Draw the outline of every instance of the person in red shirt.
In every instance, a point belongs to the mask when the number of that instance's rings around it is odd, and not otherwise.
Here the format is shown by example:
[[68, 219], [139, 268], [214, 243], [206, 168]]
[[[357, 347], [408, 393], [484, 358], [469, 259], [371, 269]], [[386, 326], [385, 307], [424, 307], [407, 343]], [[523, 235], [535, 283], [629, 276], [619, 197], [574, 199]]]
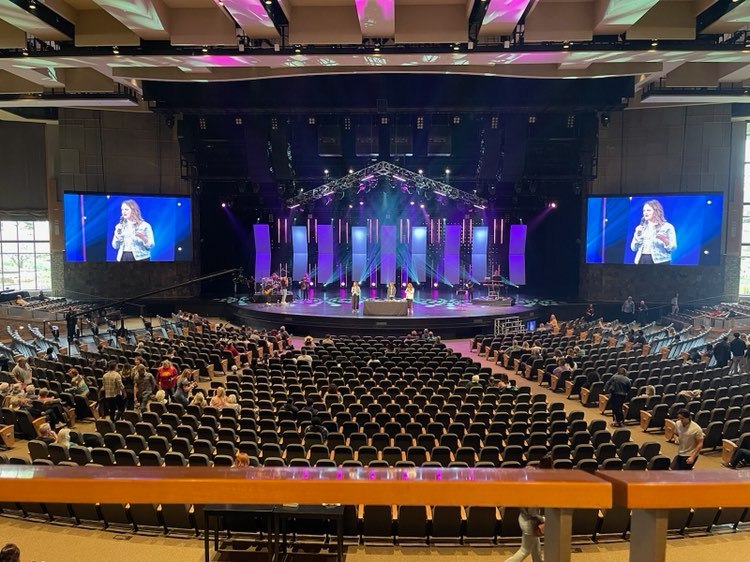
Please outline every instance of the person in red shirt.
[[176, 385], [178, 377], [178, 371], [169, 360], [164, 360], [161, 365], [157, 370], [157, 381], [158, 387], [168, 395], [170, 399], [172, 398]]

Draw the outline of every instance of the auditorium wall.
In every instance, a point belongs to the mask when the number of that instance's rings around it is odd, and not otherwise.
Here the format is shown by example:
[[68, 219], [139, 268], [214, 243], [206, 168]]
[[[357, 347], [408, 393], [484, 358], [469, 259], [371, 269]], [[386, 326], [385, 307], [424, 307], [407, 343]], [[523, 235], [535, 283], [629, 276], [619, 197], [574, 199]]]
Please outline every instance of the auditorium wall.
[[[176, 128], [166, 126], [165, 120], [154, 113], [61, 109], [59, 116], [59, 139], [56, 162], [56, 191], [58, 204], [64, 191], [190, 195], [191, 185], [181, 179], [180, 154]], [[65, 263], [61, 260], [53, 260], [53, 264], [63, 268], [64, 290], [67, 296], [75, 298], [123, 298], [178, 284], [199, 275], [197, 241], [194, 235], [193, 262], [156, 263]], [[160, 294], [157, 298], [178, 298], [198, 295], [201, 286], [195, 284]], [[197, 204], [193, 208], [193, 231], [199, 232]]]
[[627, 265], [585, 264], [585, 257], [581, 255], [580, 297], [588, 301], [622, 301], [629, 295], [652, 304], [668, 303], [675, 291], [679, 291], [681, 303], [737, 298], [739, 282], [745, 130], [745, 122], [732, 122], [731, 105], [708, 105], [684, 107], [628, 110], [611, 114], [608, 127], [599, 126], [598, 173], [590, 188], [590, 195], [619, 195], [655, 193], [723, 192], [725, 200], [721, 266], [634, 267]]

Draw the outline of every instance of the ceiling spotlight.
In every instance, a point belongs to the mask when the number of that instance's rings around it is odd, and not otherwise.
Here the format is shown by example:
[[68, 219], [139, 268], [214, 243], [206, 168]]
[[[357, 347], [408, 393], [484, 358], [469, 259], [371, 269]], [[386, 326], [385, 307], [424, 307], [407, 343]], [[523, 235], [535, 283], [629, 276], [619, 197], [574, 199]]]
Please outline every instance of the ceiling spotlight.
[[354, 172], [353, 168], [349, 168], [349, 174], [353, 174]]
[[422, 203], [421, 205], [420, 203], [420, 209], [424, 209], [425, 207], [426, 206]]
[[363, 200], [362, 202], [361, 200], [359, 203], [360, 206], [363, 206], [364, 204]]
[[226, 208], [227, 204], [224, 202], [222, 202], [221, 205], [222, 208]]
[[423, 169], [419, 169], [418, 172], [421, 175], [423, 175], [424, 172]]
[[202, 49], [202, 51], [204, 54], [208, 53], [208, 46], [204, 46]]
[[654, 39], [651, 42], [651, 46], [653, 47], [657, 47], [658, 45], [658, 40]]
[[271, 4], [272, 6], [272, 0], [265, 0], [265, 4], [270, 6]]
[[374, 49], [372, 50], [375, 52], [380, 52], [380, 47], [379, 45], [375, 45]]
[[445, 174], [448, 175], [451, 173], [450, 169], [448, 168], [445, 169]]
[[329, 170], [328, 169], [324, 169], [324, 174], [327, 175], [329, 174]]
[[570, 45], [571, 44], [567, 41], [566, 40], [563, 44], [563, 49], [569, 49]]
[[352, 206], [354, 205], [350, 204], [348, 205], [349, 209], [351, 209], [354, 207]]
[[438, 282], [434, 282], [433, 285], [434, 288], [438, 288], [439, 286]]
[[29, 10], [33, 11], [37, 8], [35, 0], [29, 0], [29, 2], [28, 6]]
[[295, 52], [296, 54], [300, 54], [301, 53], [301, 49], [298, 45], [296, 48], [295, 46]]
[[411, 206], [415, 205], [415, 203], [416, 202], [412, 201], [410, 203]]
[[29, 53], [28, 49], [24, 48], [22, 52], [22, 55], [25, 56], [29, 56]]
[[113, 46], [113, 54], [115, 55], [119, 55], [119, 50], [118, 46]]
[[455, 44], [453, 47], [454, 52], [455, 51], [459, 51], [460, 50], [460, 46], [459, 44]]
[[371, 286], [372, 288], [376, 288], [377, 287], [377, 283], [375, 282], [371, 282]]

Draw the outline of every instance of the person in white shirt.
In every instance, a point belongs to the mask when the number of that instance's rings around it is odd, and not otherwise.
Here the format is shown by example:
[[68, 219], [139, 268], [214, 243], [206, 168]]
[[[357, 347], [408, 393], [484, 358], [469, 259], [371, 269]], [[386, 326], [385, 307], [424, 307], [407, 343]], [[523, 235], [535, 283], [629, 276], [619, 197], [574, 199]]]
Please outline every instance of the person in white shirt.
[[361, 289], [357, 281], [353, 281], [351, 289], [351, 299], [352, 313], [357, 314], [359, 310], [359, 304], [361, 293]]
[[413, 314], [413, 304], [415, 289], [411, 282], [408, 282], [405, 291], [405, 296], [407, 304], [407, 310], [409, 314]]
[[677, 422], [673, 439], [678, 445], [678, 451], [672, 462], [671, 466], [672, 470], [692, 470], [696, 462], [704, 441], [703, 430], [696, 422], [692, 421], [690, 411], [686, 409], [681, 409], [677, 414]]

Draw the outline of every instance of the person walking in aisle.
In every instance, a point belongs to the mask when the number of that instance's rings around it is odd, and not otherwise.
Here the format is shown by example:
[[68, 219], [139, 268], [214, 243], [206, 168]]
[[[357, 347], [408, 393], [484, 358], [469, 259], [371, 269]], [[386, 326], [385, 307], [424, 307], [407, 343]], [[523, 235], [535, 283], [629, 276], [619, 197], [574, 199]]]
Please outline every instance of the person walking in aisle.
[[621, 427], [624, 421], [623, 406], [629, 394], [631, 387], [631, 381], [627, 375], [627, 370], [623, 367], [619, 367], [617, 373], [610, 378], [605, 385], [603, 390], [605, 394], [609, 394], [609, 405], [612, 410], [614, 421], [611, 425], [614, 427]]
[[[531, 555], [533, 562], [543, 562], [544, 558], [540, 539], [544, 534], [544, 528], [545, 520], [543, 509], [539, 508], [523, 507], [520, 511], [518, 519], [520, 527], [523, 533], [521, 546], [511, 557], [507, 558], [505, 562], [521, 562]], [[553, 462], [552, 456], [549, 454], [540, 459], [537, 469], [551, 469]]]

